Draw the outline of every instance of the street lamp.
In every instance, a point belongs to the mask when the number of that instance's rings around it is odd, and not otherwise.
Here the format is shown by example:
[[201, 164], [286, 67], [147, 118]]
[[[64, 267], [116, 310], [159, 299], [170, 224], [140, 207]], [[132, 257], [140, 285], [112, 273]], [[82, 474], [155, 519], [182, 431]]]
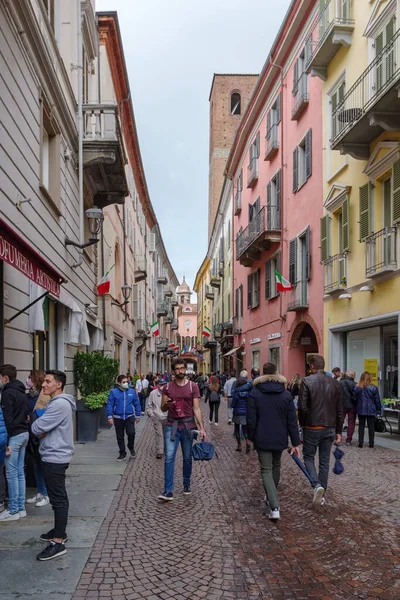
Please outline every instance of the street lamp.
[[88, 225], [89, 231], [91, 236], [88, 242], [81, 244], [72, 240], [65, 238], [65, 246], [71, 245], [78, 248], [82, 249], [90, 246], [99, 242], [97, 237], [100, 232], [102, 223], [104, 216], [102, 211], [100, 208], [93, 206], [95, 207], [90, 208], [85, 211], [86, 217], [88, 221]]
[[132, 290], [131, 286], [125, 283], [121, 286], [121, 290], [124, 300], [124, 301], [120, 303], [114, 301], [110, 304], [117, 306], [121, 308], [126, 305], [129, 301]]

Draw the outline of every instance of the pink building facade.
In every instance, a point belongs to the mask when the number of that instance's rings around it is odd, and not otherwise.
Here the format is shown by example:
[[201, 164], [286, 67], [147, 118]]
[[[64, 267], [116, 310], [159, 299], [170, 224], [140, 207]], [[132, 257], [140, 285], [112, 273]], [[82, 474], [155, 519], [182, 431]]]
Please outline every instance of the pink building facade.
[[[233, 282], [234, 304], [234, 327], [237, 369], [257, 367], [268, 361], [276, 363], [280, 371], [290, 380], [296, 373], [306, 374], [308, 354], [323, 352], [323, 272], [320, 263], [320, 220], [322, 213], [322, 129], [321, 82], [305, 72], [306, 55], [310, 50], [306, 41], [315, 13], [316, 1], [304, 1], [292, 4], [255, 87], [252, 97], [239, 127], [227, 164], [227, 172], [233, 183], [233, 234], [235, 249]], [[276, 286], [275, 270], [292, 283], [294, 290], [279, 293]]]

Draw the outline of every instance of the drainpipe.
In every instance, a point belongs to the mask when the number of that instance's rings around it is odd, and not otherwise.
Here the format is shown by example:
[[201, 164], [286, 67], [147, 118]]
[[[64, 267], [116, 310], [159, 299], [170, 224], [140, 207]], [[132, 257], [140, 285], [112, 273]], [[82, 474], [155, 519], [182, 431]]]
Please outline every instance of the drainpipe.
[[77, 62], [78, 84], [78, 175], [79, 197], [79, 216], [80, 238], [80, 244], [84, 244], [84, 221], [85, 215], [84, 211], [83, 188], [83, 51], [82, 28], [81, 5], [81, 0], [77, 0], [76, 4], [77, 16]]
[[[125, 202], [124, 200], [123, 209], [123, 250], [124, 272], [124, 286], [127, 282], [127, 268], [126, 247], [126, 207]], [[125, 315], [124, 322], [128, 319], [127, 304], [125, 304], [124, 307], [124, 311]]]
[[[96, 15], [96, 22], [98, 42], [98, 95], [98, 103], [101, 104], [101, 73], [100, 50], [100, 38], [98, 24], [98, 15]], [[105, 274], [105, 263], [104, 240], [104, 220], [102, 220], [101, 225], [101, 276], [103, 277]], [[101, 297], [102, 303], [102, 311], [103, 329], [104, 341], [108, 340], [107, 339], [106, 328], [106, 301], [104, 293]], [[103, 355], [104, 353], [104, 345], [103, 347]]]

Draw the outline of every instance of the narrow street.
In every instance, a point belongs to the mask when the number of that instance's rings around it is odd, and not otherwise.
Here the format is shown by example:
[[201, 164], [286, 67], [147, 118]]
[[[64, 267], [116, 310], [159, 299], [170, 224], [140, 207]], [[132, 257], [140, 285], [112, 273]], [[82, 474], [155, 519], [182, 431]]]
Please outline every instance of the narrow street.
[[73, 599], [106, 598], [124, 598], [128, 600], [241, 599], [295, 600], [317, 598], [325, 600], [366, 599], [398, 599], [400, 594], [400, 486], [399, 451], [379, 446], [372, 450], [345, 447], [344, 472], [340, 477], [331, 473], [327, 506], [323, 509], [312, 509], [310, 487], [290, 458], [285, 455], [280, 490], [282, 519], [277, 525], [267, 521], [256, 453], [245, 455], [236, 452], [231, 428], [224, 418], [219, 427], [208, 424], [209, 438], [215, 444], [218, 456], [209, 463], [194, 463], [192, 483], [193, 496], [183, 497], [181, 479], [181, 459], [178, 460], [174, 503], [162, 504], [156, 498], [163, 488], [163, 462], [156, 460], [151, 424], [147, 423], [138, 443], [136, 460], [128, 465], [107, 516], [103, 522]]

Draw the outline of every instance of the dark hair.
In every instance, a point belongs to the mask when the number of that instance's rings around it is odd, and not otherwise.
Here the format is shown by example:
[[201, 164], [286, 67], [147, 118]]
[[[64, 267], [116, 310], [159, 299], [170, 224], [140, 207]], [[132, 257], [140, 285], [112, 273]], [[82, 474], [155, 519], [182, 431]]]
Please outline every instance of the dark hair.
[[246, 385], [248, 382], [248, 380], [242, 377], [239, 377], [236, 381], [235, 388], [237, 388]]
[[251, 370], [251, 374], [253, 377], [254, 378], [260, 375], [260, 369], [255, 367], [254, 366]]
[[236, 372], [232, 370], [230, 373], [231, 378], [232, 377], [236, 377]]
[[43, 371], [37, 370], [32, 370], [30, 374], [30, 376], [33, 386], [34, 389], [40, 391], [43, 383], [44, 381], [45, 374]]
[[309, 365], [314, 367], [315, 370], [324, 370], [325, 366], [325, 360], [323, 356], [317, 354], [312, 356], [311, 356], [309, 360]]
[[126, 376], [122, 374], [121, 374], [119, 375], [118, 375], [117, 379], [117, 383], [122, 383], [120, 382], [124, 379], [126, 379], [130, 376]]
[[340, 371], [342, 370], [338, 367], [336, 367], [332, 369], [332, 373], [342, 372]]
[[15, 380], [17, 376], [17, 371], [16, 367], [10, 364], [5, 364], [0, 366], [0, 375], [4, 377], [6, 375], [9, 379], [11, 381]]
[[263, 373], [264, 375], [271, 374], [276, 374], [277, 372], [277, 368], [275, 364], [271, 362], [265, 362], [263, 366]]
[[183, 365], [187, 368], [187, 364], [186, 360], [179, 357], [177, 357], [172, 361], [171, 368], [173, 370], [175, 370], [178, 365]]
[[66, 384], [66, 375], [63, 371], [57, 370], [46, 370], [45, 375], [52, 375], [55, 380], [56, 381], [61, 383], [61, 389], [63, 390]]

